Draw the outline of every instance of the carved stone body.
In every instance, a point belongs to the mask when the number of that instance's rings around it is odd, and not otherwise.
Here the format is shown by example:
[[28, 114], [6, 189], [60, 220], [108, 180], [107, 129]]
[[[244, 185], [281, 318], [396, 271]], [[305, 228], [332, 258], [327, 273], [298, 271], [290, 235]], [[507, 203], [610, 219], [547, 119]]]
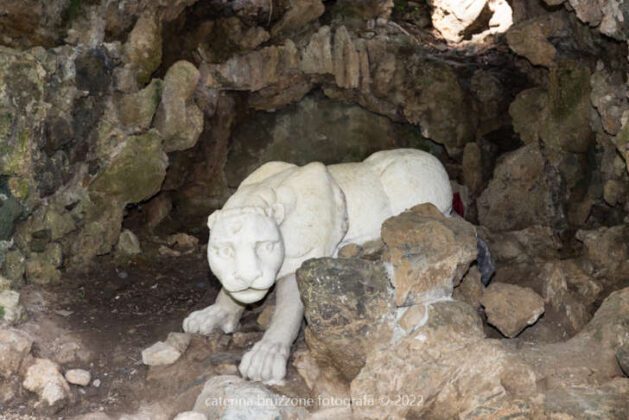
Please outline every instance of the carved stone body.
[[428, 153], [412, 149], [399, 149], [375, 153], [362, 162], [326, 166], [320, 163], [311, 163], [302, 167], [282, 162], [267, 163], [247, 177], [224, 206], [209, 217], [210, 238], [208, 245], [208, 258], [211, 269], [224, 286], [214, 304], [205, 309], [194, 312], [184, 321], [184, 331], [205, 334], [217, 328], [229, 333], [236, 329], [245, 305], [262, 299], [277, 280], [276, 309], [269, 327], [264, 336], [242, 359], [240, 370], [244, 377], [269, 382], [281, 381], [285, 375], [290, 346], [298, 334], [302, 319], [303, 309], [295, 279], [295, 271], [308, 259], [335, 255], [339, 248], [348, 243], [360, 243], [379, 238], [382, 221], [417, 204], [430, 202], [446, 215], [451, 212], [452, 192], [448, 176], [440, 162]]

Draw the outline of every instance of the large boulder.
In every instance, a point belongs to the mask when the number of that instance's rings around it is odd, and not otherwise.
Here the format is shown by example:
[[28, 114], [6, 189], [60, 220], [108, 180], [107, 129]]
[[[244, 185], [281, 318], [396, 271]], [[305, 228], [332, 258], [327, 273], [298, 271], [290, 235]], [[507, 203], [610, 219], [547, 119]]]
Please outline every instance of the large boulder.
[[626, 343], [627, 321], [629, 314], [629, 287], [610, 295], [603, 303], [592, 320], [579, 334], [565, 342], [543, 345], [524, 343], [516, 347], [507, 345], [501, 341], [484, 338], [481, 321], [476, 312], [467, 304], [454, 301], [429, 304], [425, 323], [381, 348], [370, 353], [365, 366], [351, 384], [351, 397], [362, 403], [352, 405], [352, 415], [361, 418], [498, 418], [515, 415], [525, 418], [580, 418], [586, 409], [593, 417], [621, 419], [629, 406], [626, 396], [629, 388], [629, 378], [623, 378], [619, 358], [623, 358], [623, 347]]
[[353, 379], [364, 365], [367, 354], [380, 344], [386, 342], [392, 334], [391, 327], [385, 321], [393, 318], [392, 304], [390, 300], [390, 284], [382, 263], [355, 259], [343, 259], [323, 258], [306, 261], [297, 272], [297, 279], [307, 321], [306, 342], [317, 361], [323, 365], [331, 365], [340, 371], [348, 381]]
[[387, 247], [385, 257], [392, 265], [392, 283], [395, 289], [395, 302], [397, 306], [408, 306], [436, 299], [451, 297], [454, 287], [458, 285], [477, 255], [477, 243], [475, 227], [463, 219], [456, 217], [446, 217], [430, 203], [418, 205], [399, 215], [386, 220], [382, 227], [382, 239]]
[[[527, 367], [516, 361], [498, 341], [483, 339], [482, 323], [475, 311], [467, 304], [455, 301], [434, 303], [428, 307], [427, 322], [413, 332], [387, 347], [372, 353], [368, 358], [366, 365], [350, 386], [353, 400], [366, 402], [353, 405], [353, 414], [359, 418], [372, 419], [387, 417], [396, 418], [453, 418], [468, 415], [480, 406], [488, 407], [517, 396], [524, 396], [535, 392], [535, 377]], [[497, 409], [486, 410], [485, 416], [491, 416]], [[376, 401], [370, 403], [364, 398], [371, 398]]]

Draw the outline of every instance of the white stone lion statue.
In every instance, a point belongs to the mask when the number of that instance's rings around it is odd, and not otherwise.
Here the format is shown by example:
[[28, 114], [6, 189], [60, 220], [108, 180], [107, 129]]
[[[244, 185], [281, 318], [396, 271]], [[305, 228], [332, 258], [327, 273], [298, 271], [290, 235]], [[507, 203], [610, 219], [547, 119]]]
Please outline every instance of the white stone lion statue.
[[263, 337], [242, 359], [239, 369], [243, 377], [270, 383], [281, 382], [285, 375], [289, 350], [299, 331], [303, 315], [303, 308], [294, 274], [304, 261], [313, 258], [335, 256], [340, 247], [348, 243], [362, 243], [379, 238], [383, 221], [417, 204], [430, 202], [445, 214], [450, 214], [452, 205], [452, 191], [447, 173], [438, 159], [428, 153], [412, 149], [399, 149], [375, 153], [362, 162], [326, 166], [321, 163], [311, 163], [301, 167], [283, 162], [270, 162], [262, 166], [245, 179], [223, 208], [209, 215], [210, 236], [207, 250], [210, 267], [223, 286], [214, 304], [202, 310], [193, 312], [183, 322], [185, 332], [207, 334], [218, 327], [228, 334], [235, 331], [246, 305], [262, 299], [276, 282], [276, 306], [271, 322]]

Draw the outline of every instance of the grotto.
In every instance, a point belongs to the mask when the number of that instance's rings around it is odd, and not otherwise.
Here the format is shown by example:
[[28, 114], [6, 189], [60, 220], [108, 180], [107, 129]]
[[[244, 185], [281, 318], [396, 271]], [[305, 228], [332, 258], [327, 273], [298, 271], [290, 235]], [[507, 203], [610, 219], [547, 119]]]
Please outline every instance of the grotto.
[[[627, 419], [629, 413], [629, 0], [0, 0], [0, 419], [147, 420], [282, 419]], [[256, 265], [280, 254], [270, 283], [237, 291], [216, 258], [235, 259], [237, 278], [247, 266], [240, 249], [215, 244], [231, 235], [238, 244], [254, 240]], [[350, 235], [362, 222], [374, 224], [375, 236]], [[431, 188], [443, 195], [416, 199]]]

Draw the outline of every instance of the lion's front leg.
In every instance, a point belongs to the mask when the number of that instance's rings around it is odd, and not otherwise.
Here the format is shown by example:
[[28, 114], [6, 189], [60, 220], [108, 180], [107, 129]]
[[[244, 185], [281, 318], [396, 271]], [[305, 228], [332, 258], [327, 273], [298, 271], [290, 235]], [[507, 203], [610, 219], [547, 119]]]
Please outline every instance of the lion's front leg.
[[295, 275], [293, 274], [278, 280], [277, 285], [275, 310], [270, 324], [262, 339], [254, 345], [252, 349], [243, 356], [239, 369], [243, 377], [255, 380], [260, 380], [270, 384], [281, 382], [285, 376], [287, 362], [292, 344], [298, 335], [303, 316], [303, 305], [301, 301]]
[[204, 309], [193, 312], [183, 321], [183, 330], [188, 333], [208, 334], [215, 329], [219, 328], [226, 333], [231, 333], [236, 330], [245, 307], [244, 305], [237, 302], [232, 298], [222, 288], [214, 304]]

